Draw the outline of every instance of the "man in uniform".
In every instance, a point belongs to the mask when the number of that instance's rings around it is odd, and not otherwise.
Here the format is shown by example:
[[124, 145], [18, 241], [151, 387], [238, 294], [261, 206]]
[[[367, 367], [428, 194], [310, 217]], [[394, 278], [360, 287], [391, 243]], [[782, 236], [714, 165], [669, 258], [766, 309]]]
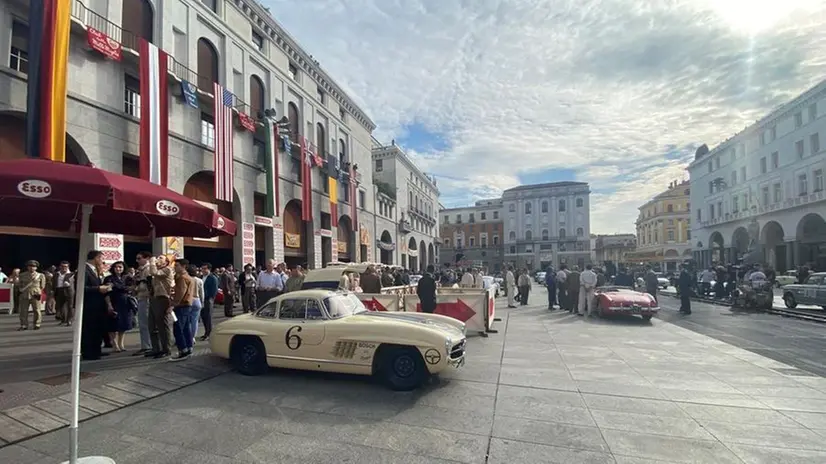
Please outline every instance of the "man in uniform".
[[220, 276], [220, 288], [223, 292], [225, 317], [233, 317], [234, 305], [235, 300], [237, 279], [231, 265], [230, 264]]
[[37, 271], [39, 264], [36, 260], [31, 260], [26, 263], [26, 271], [22, 272], [19, 278], [19, 301], [18, 306], [20, 325], [19, 330], [27, 330], [30, 307], [34, 313], [33, 330], [40, 330], [42, 315], [41, 300], [41, 296], [46, 284], [46, 279], [45, 275]]

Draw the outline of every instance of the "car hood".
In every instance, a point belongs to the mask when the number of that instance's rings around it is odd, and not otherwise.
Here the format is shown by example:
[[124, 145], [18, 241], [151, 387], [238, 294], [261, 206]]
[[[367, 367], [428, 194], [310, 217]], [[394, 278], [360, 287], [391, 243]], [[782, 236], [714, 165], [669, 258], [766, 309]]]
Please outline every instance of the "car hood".
[[455, 339], [455, 338], [463, 336], [462, 330], [453, 325], [430, 318], [428, 314], [422, 314], [406, 312], [385, 312], [372, 311], [360, 313], [351, 317], [366, 318], [373, 318], [390, 320], [418, 326], [424, 325], [432, 329], [436, 329]]
[[653, 301], [652, 297], [647, 294], [636, 292], [607, 292], [600, 295], [609, 299], [611, 302], [616, 303], [639, 304], [647, 304]]

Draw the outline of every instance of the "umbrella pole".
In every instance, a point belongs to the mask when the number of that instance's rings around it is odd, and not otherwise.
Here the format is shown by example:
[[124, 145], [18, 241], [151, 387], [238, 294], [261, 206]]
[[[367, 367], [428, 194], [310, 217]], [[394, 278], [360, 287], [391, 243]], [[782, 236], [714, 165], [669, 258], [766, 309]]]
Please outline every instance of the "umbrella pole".
[[81, 339], [84, 307], [85, 271], [86, 253], [90, 250], [89, 230], [90, 218], [92, 210], [92, 205], [82, 205], [82, 215], [80, 233], [77, 272], [75, 278], [75, 301], [76, 305], [75, 318], [73, 326], [73, 342], [71, 376], [71, 392], [72, 414], [70, 426], [70, 459], [68, 463], [72, 464], [115, 463], [111, 459], [100, 457], [78, 458], [78, 434], [79, 412], [80, 378], [81, 354]]

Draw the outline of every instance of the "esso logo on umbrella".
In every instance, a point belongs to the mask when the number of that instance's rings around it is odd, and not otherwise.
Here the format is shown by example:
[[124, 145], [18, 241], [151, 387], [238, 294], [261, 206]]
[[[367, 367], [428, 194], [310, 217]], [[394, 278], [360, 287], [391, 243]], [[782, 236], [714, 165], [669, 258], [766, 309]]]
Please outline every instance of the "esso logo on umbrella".
[[52, 188], [50, 184], [44, 181], [38, 180], [27, 180], [19, 183], [17, 188], [22, 195], [33, 198], [45, 198], [50, 196], [52, 192]]
[[165, 200], [161, 200], [156, 203], [156, 209], [161, 215], [168, 216], [174, 216], [179, 214], [180, 210], [179, 206], [175, 203], [171, 201]]

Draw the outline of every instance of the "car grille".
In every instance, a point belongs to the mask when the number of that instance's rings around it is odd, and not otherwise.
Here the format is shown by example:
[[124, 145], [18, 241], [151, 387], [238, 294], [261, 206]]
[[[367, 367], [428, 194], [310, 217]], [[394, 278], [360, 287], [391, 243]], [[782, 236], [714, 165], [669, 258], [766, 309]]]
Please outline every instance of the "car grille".
[[463, 356], [465, 351], [466, 340], [463, 340], [463, 341], [455, 345], [451, 348], [450, 357], [451, 359], [455, 359], [459, 358]]
[[352, 341], [337, 341], [333, 349], [332, 355], [336, 358], [349, 359], [353, 358], [357, 345], [357, 343]]

